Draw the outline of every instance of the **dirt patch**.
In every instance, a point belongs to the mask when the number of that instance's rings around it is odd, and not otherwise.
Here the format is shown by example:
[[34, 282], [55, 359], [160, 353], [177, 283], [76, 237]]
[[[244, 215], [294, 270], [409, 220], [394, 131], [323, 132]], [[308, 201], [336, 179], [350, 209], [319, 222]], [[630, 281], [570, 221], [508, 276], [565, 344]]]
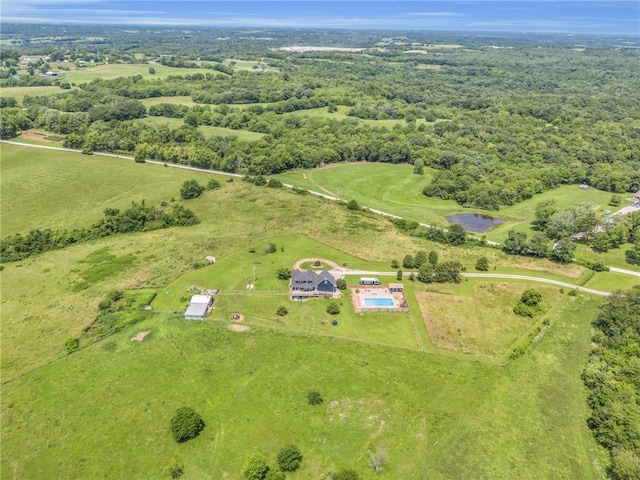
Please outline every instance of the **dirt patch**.
[[233, 325], [229, 325], [229, 329], [235, 332], [245, 332], [249, 330], [250, 328], [247, 326], [235, 324], [231, 324]]
[[49, 135], [40, 133], [30, 130], [26, 130], [21, 133], [20, 137], [26, 139], [36, 140], [41, 141], [51, 141], [44, 138]]
[[237, 313], [233, 313], [235, 314], [231, 314], [229, 317], [232, 322], [239, 323], [243, 322], [244, 318], [244, 315]]
[[142, 331], [144, 332], [139, 332], [138, 334], [131, 338], [131, 342], [132, 341], [142, 342], [146, 336], [151, 332], [149, 331]]

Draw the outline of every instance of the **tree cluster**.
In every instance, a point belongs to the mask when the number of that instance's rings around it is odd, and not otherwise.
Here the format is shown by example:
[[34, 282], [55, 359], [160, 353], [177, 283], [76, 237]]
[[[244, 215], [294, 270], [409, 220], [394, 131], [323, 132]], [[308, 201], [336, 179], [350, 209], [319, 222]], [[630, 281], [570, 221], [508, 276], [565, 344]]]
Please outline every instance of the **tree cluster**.
[[0, 262], [9, 262], [21, 260], [35, 254], [63, 248], [73, 244], [121, 233], [127, 233], [141, 231], [148, 231], [176, 226], [188, 226], [198, 224], [199, 220], [192, 211], [185, 208], [180, 203], [173, 203], [166, 207], [160, 207], [147, 206], [144, 201], [140, 203], [132, 202], [130, 207], [122, 211], [118, 209], [108, 208], [104, 210], [102, 218], [90, 227], [70, 230], [37, 229], [31, 230], [27, 235], [19, 234], [11, 235], [0, 240]]
[[630, 480], [640, 477], [640, 376], [639, 371], [640, 345], [640, 285], [628, 291], [610, 296], [606, 304], [600, 307], [594, 325], [597, 330], [593, 338], [594, 347], [582, 377], [589, 391], [588, 403], [592, 413], [587, 422], [598, 441], [609, 451], [611, 458], [611, 476], [617, 480]]

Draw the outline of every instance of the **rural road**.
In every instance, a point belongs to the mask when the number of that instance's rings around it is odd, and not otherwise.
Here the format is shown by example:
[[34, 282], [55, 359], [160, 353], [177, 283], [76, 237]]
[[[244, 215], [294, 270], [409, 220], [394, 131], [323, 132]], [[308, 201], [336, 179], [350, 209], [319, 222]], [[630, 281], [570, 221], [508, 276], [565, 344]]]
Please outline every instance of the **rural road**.
[[[214, 170], [203, 169], [180, 164], [176, 164], [150, 160], [146, 160], [145, 163], [187, 170], [239, 178], [243, 178], [245, 175]], [[81, 150], [67, 148], [42, 145], [27, 144], [8, 140], [2, 140], [1, 143], [25, 147], [77, 153], [82, 153]], [[347, 202], [338, 197], [308, 189], [308, 193], [331, 201], [342, 202]], [[402, 217], [365, 206], [361, 206], [362, 209], [378, 215], [383, 216], [388, 218], [401, 219]], [[131, 156], [99, 152], [94, 152], [93, 155], [110, 157], [128, 160], [135, 160]], [[439, 228], [446, 232], [447, 229], [423, 223], [419, 223], [420, 226], [428, 228]], [[286, 183], [281, 183], [284, 187], [292, 189], [296, 186]], [[496, 246], [500, 245], [498, 242], [487, 240], [487, 244]]]
[[[511, 279], [532, 281], [551, 284], [584, 292], [601, 296], [608, 296], [612, 293], [579, 286], [573, 284], [546, 278], [525, 275], [505, 274], [479, 273], [461, 273], [461, 276], [468, 278], [483, 278], [506, 279]], [[330, 272], [335, 277], [341, 277], [345, 275], [383, 276], [395, 276], [397, 272], [381, 271], [375, 271], [359, 270], [340, 267], [330, 270]], [[408, 276], [412, 272], [404, 272], [403, 275]]]
[[[146, 160], [146, 163], [174, 168], [220, 175], [238, 178], [242, 178], [244, 175], [220, 171], [203, 169], [184, 165], [167, 163], [151, 160]], [[2, 143], [24, 147], [37, 148], [58, 151], [81, 153], [81, 151], [74, 149], [41, 145], [26, 144], [18, 142], [6, 140], [2, 140], [0, 143]], [[399, 219], [402, 217], [375, 209], [364, 206], [362, 208], [372, 213], [385, 217]], [[618, 273], [640, 277], [640, 272], [614, 267], [610, 267], [610, 271]], [[345, 201], [338, 197], [311, 190], [306, 190], [311, 194], [333, 201]], [[103, 156], [128, 160], [135, 160], [130, 156], [107, 153], [94, 152], [94, 155]], [[577, 287], [570, 284], [564, 284], [570, 288], [576, 288], [585, 291], [589, 290], [582, 287]], [[490, 275], [492, 274], [462, 274], [468, 276], [473, 276]], [[284, 187], [292, 189], [295, 185], [283, 183]], [[487, 241], [487, 244], [494, 245], [501, 245], [497, 242], [491, 241]], [[429, 228], [429, 224], [420, 223], [421, 226]], [[530, 277], [539, 281], [544, 281], [536, 277]], [[595, 293], [598, 294], [609, 294], [605, 292]], [[548, 280], [548, 283], [554, 283], [555, 281]], [[376, 272], [367, 272], [371, 274]], [[394, 271], [391, 275], [395, 275]], [[384, 273], [376, 273], [382, 275]], [[594, 290], [592, 293], [598, 292]]]

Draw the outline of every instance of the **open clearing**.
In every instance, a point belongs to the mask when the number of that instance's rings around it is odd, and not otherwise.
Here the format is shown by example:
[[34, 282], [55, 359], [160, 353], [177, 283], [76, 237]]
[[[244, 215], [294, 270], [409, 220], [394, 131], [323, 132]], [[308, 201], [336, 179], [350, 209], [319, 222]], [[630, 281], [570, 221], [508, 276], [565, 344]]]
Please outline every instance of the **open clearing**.
[[[591, 321], [601, 300], [581, 294], [552, 312], [548, 326], [519, 359], [500, 369], [492, 359], [434, 348], [420, 319], [415, 293], [433, 295], [434, 286], [406, 282], [411, 313], [355, 315], [348, 297], [344, 297], [336, 328], [327, 323], [326, 301], [290, 302], [286, 282], [276, 278], [275, 271], [306, 258], [325, 258], [350, 267], [374, 271], [389, 271], [389, 261], [420, 250], [437, 250], [441, 258], [456, 258], [471, 266], [479, 254], [477, 249], [448, 247], [401, 235], [388, 221], [311, 196], [280, 189], [259, 188], [237, 179], [184, 204], [201, 218], [200, 225], [109, 237], [5, 265], [2, 274], [2, 443], [1, 476], [23, 478], [168, 478], [171, 465], [184, 465], [186, 478], [236, 478], [248, 454], [264, 451], [272, 465], [279, 447], [294, 442], [306, 457], [296, 478], [319, 478], [327, 469], [352, 468], [368, 479], [368, 452], [385, 447], [389, 460], [379, 479], [474, 478], [602, 478], [601, 455], [586, 427], [587, 414], [580, 377], [589, 351]], [[209, 175], [102, 157], [2, 145], [2, 233], [49, 226], [68, 228], [90, 224], [106, 206], [125, 207], [131, 199], [159, 200], [178, 193], [185, 177], [205, 182]], [[98, 303], [113, 289], [127, 289], [126, 295], [157, 293], [150, 316], [95, 344], [83, 339], [80, 351], [64, 355], [65, 338], [77, 336], [96, 317]], [[203, 416], [207, 427], [199, 438], [180, 446], [168, 435], [168, 421], [176, 407], [190, 405]], [[182, 296], [193, 285], [222, 289], [207, 322], [184, 322]], [[437, 295], [468, 299], [494, 283], [475, 279], [444, 287]], [[497, 268], [525, 274], [498, 251], [485, 249], [492, 261], [503, 263]], [[501, 281], [506, 306], [524, 283]], [[498, 344], [478, 339], [479, 346], [501, 352], [512, 337], [500, 334]], [[326, 400], [320, 407], [309, 407], [305, 394], [316, 387]], [[214, 266], [195, 268], [208, 254], [217, 256]], [[481, 332], [480, 321], [471, 318], [465, 332]], [[601, 273], [587, 283], [607, 282], [614, 274]], [[498, 319], [485, 318], [491, 335], [497, 331]], [[141, 343], [130, 339], [140, 332], [151, 332]], [[249, 331], [234, 333], [228, 325], [249, 326]], [[275, 314], [281, 304], [290, 311], [284, 318]], [[266, 243], [275, 243], [276, 253], [265, 253]], [[232, 322], [230, 314], [244, 314], [243, 322]], [[255, 283], [256, 289], [248, 293], [246, 283]], [[20, 203], [13, 207], [7, 200], [15, 197]]]
[[[493, 283], [476, 283], [471, 296], [461, 296], [456, 293], [457, 288], [449, 286], [436, 287], [440, 292], [421, 292], [416, 294], [422, 315], [429, 332], [430, 339], [437, 347], [452, 350], [495, 357], [504, 355], [510, 346], [524, 334], [538, 318], [521, 317], [514, 314], [513, 309], [525, 289], [532, 288], [521, 284]], [[561, 295], [558, 288], [543, 286], [534, 286], [543, 295], [546, 309], [557, 302]]]
[[[197, 130], [203, 134], [205, 138], [210, 138], [215, 136], [228, 137], [233, 136], [243, 141], [256, 141], [262, 139], [264, 134], [243, 130], [220, 127], [202, 125], [197, 127]], [[157, 117], [147, 117], [135, 121], [139, 122], [143, 122], [168, 125], [172, 129], [180, 128], [185, 125], [182, 119], [178, 118], [161, 117]]]

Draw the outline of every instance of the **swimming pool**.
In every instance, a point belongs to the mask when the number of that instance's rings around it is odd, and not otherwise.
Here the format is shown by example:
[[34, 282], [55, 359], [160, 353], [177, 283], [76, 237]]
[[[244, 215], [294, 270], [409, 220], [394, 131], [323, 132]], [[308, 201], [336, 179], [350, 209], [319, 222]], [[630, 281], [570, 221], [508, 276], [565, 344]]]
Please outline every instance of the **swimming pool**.
[[363, 300], [365, 306], [376, 307], [394, 307], [395, 305], [393, 298], [377, 298], [365, 297]]

